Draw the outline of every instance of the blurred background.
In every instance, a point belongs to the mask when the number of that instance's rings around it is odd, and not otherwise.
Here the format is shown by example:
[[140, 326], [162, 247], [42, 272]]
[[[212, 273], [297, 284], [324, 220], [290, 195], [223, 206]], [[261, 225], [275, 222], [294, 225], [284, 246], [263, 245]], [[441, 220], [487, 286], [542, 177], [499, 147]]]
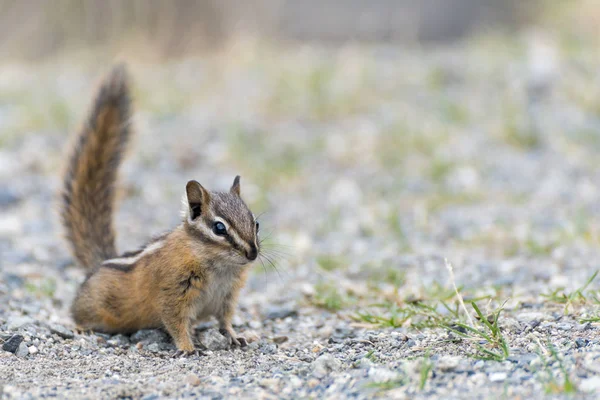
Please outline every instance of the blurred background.
[[85, 0], [60, 0], [50, 3], [37, 0], [1, 0], [0, 5], [1, 55], [29, 59], [38, 59], [69, 50], [94, 49], [127, 49], [135, 54], [144, 51], [165, 57], [182, 57], [200, 51], [222, 47], [229, 41], [248, 36], [271, 42], [327, 44], [339, 46], [351, 43], [439, 44], [451, 42], [494, 31], [514, 34], [522, 29], [545, 22], [559, 15], [570, 27], [576, 27], [580, 34], [591, 34], [597, 27], [597, 6], [590, 0], [567, 2], [552, 0], [532, 0], [525, 2], [514, 0], [424, 0], [416, 2], [409, 0], [378, 0], [372, 1], [350, 0], [299, 1], [287, 0], [180, 0], [173, 2], [162, 0], [103, 1]]
[[263, 213], [264, 236], [273, 243], [242, 301], [243, 312], [258, 312], [271, 298], [348, 314], [382, 296], [396, 304], [409, 295], [424, 296], [435, 280], [445, 282], [444, 256], [455, 262], [458, 282], [466, 288], [491, 288], [494, 298], [540, 295], [550, 287], [582, 283], [594, 270], [589, 261], [598, 255], [600, 115], [600, 8], [596, 0], [395, 0], [246, 0], [180, 1], [0, 0], [0, 268], [13, 289], [4, 293], [17, 298], [51, 298], [66, 321], [69, 300], [82, 276], [59, 238], [54, 206], [69, 136], [76, 131], [92, 99], [96, 82], [116, 60], [126, 60], [131, 71], [135, 100], [137, 137], [121, 175], [121, 204], [116, 221], [122, 251], [179, 222], [179, 203], [185, 181], [195, 178], [212, 189], [227, 189], [236, 174], [242, 174], [242, 192], [257, 215]]
[[251, 36], [272, 41], [288, 41], [339, 44], [352, 42], [430, 43], [455, 41], [477, 33], [481, 30], [499, 29], [507, 31], [532, 23], [546, 11], [542, 1], [521, 2], [514, 0], [426, 0], [417, 2], [408, 0], [347, 1], [333, 0], [318, 1], [264, 0], [208, 0], [150, 1], [138, 0], [126, 1], [60, 0], [50, 3], [35, 0], [17, 1], [3, 0], [1, 4], [2, 50], [8, 54], [30, 58], [39, 58], [69, 49], [96, 47], [122, 48], [126, 46], [142, 46], [164, 56], [182, 56], [208, 48], [214, 49], [237, 37]]

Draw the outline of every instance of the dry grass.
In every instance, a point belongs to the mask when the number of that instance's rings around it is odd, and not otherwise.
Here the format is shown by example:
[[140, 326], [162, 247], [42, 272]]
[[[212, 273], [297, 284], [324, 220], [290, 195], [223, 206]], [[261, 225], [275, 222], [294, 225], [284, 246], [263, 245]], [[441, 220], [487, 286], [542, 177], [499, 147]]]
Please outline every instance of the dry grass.
[[[67, 50], [93, 49], [117, 52], [134, 48], [143, 54], [145, 49], [160, 56], [176, 56], [218, 45], [233, 29], [226, 9], [234, 5], [235, 1], [199, 0], [179, 0], [175, 2], [162, 0], [101, 1], [87, 0], [58, 0], [51, 2], [36, 0], [15, 1], [11, 0], [1, 0], [0, 5], [0, 32], [2, 39], [0, 43], [0, 54], [36, 59]], [[244, 10], [243, 4], [236, 4]]]
[[[124, 53], [163, 58], [195, 54], [208, 48], [218, 48], [230, 39], [248, 35], [270, 40], [293, 39], [342, 42], [358, 40], [398, 40], [412, 43], [422, 40], [439, 40], [445, 38], [444, 29], [451, 29], [453, 39], [482, 27], [495, 27], [505, 24], [520, 24], [528, 22], [537, 12], [538, 1], [531, 1], [525, 6], [514, 0], [481, 0], [475, 3], [477, 10], [470, 10], [463, 16], [450, 12], [442, 18], [437, 14], [433, 15], [418, 4], [382, 1], [366, 2], [346, 2], [342, 0], [329, 0], [324, 2], [296, 2], [288, 0], [135, 0], [126, 1], [112, 0], [101, 1], [90, 0], [0, 0], [0, 57], [39, 59], [67, 51], [102, 51], [111, 54]], [[474, 4], [460, 0], [436, 0], [441, 5], [448, 4], [448, 12], [458, 5]], [[375, 17], [379, 19], [365, 26], [365, 21]]]

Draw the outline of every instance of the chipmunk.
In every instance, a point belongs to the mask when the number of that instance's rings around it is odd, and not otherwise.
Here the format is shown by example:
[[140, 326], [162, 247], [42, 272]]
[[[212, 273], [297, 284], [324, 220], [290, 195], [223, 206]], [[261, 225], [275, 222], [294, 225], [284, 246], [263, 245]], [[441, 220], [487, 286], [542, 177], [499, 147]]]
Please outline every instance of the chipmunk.
[[218, 320], [220, 332], [229, 339], [231, 345], [246, 346], [246, 339], [237, 336], [232, 327], [232, 318], [240, 290], [245, 284], [249, 265], [259, 256], [259, 223], [240, 196], [240, 176], [235, 177], [229, 192], [211, 192], [194, 180], [187, 182], [185, 190], [183, 220], [175, 229], [152, 240], [138, 250], [118, 255], [114, 244], [115, 238], [112, 219], [118, 168], [131, 135], [131, 104], [127, 73], [124, 64], [115, 67], [102, 82], [86, 122], [79, 134], [69, 159], [62, 192], [61, 217], [72, 252], [77, 262], [86, 268], [87, 276], [79, 288], [71, 310], [74, 320], [80, 329], [114, 333], [131, 333], [141, 329], [162, 327], [170, 334], [180, 354], [198, 352], [192, 339], [192, 322], [214, 316]]

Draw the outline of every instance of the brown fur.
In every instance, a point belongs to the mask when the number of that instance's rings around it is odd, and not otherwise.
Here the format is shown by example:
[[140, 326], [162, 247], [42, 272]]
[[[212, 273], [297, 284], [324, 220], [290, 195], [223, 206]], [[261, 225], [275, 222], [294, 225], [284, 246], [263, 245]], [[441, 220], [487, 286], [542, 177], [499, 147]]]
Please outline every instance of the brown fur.
[[[187, 352], [194, 350], [191, 332], [192, 321], [213, 316], [217, 318], [221, 332], [234, 344], [243, 344], [232, 329], [231, 322], [239, 294], [246, 281], [247, 267], [257, 256], [259, 250], [255, 218], [240, 197], [239, 176], [228, 193], [210, 192], [194, 181], [187, 182], [186, 191], [186, 209], [184, 222], [172, 231], [148, 243], [145, 248], [116, 257], [111, 219], [114, 200], [114, 185], [121, 154], [129, 137], [129, 98], [123, 66], [110, 73], [102, 86], [90, 116], [90, 122], [80, 135], [66, 174], [62, 218], [75, 256], [89, 271], [88, 278], [81, 286], [72, 307], [73, 318], [81, 328], [113, 333], [130, 333], [140, 329], [164, 327], [173, 338], [178, 349]], [[217, 234], [214, 227], [219, 222], [227, 225], [227, 235]]]
[[218, 268], [209, 268], [204, 261], [218, 256], [218, 252], [202, 250], [191, 236], [180, 226], [166, 237], [164, 246], [155, 252], [139, 260], [129, 272], [102, 266], [82, 285], [72, 308], [75, 320], [81, 327], [110, 333], [129, 333], [146, 328], [165, 327], [173, 338], [178, 349], [192, 352], [193, 346], [190, 330], [192, 321], [199, 317], [202, 319], [215, 314], [222, 328], [226, 329], [236, 338], [231, 328], [231, 320], [239, 291], [244, 286], [246, 278], [246, 268], [239, 268], [231, 273], [233, 282], [229, 298], [224, 300], [223, 311], [209, 309], [208, 314], [198, 315], [194, 314], [198, 307], [197, 300], [202, 296], [204, 288], [210, 287], [212, 282], [218, 279], [222, 271]]
[[116, 66], [102, 84], [88, 118], [79, 134], [64, 177], [61, 214], [67, 237], [75, 257], [81, 265], [90, 270], [103, 260], [116, 256], [112, 218], [115, 199], [115, 186], [117, 171], [131, 133], [129, 125], [130, 113], [130, 98], [126, 72], [124, 66]]

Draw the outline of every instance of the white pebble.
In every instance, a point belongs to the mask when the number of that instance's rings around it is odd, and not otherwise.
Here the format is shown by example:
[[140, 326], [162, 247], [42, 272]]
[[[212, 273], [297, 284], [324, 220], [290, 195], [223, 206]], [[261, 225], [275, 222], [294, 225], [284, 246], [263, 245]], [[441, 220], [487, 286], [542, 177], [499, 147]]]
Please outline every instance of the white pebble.
[[507, 374], [504, 372], [498, 372], [494, 373], [491, 373], [489, 377], [490, 381], [493, 382], [499, 382], [503, 381], [507, 378]]

